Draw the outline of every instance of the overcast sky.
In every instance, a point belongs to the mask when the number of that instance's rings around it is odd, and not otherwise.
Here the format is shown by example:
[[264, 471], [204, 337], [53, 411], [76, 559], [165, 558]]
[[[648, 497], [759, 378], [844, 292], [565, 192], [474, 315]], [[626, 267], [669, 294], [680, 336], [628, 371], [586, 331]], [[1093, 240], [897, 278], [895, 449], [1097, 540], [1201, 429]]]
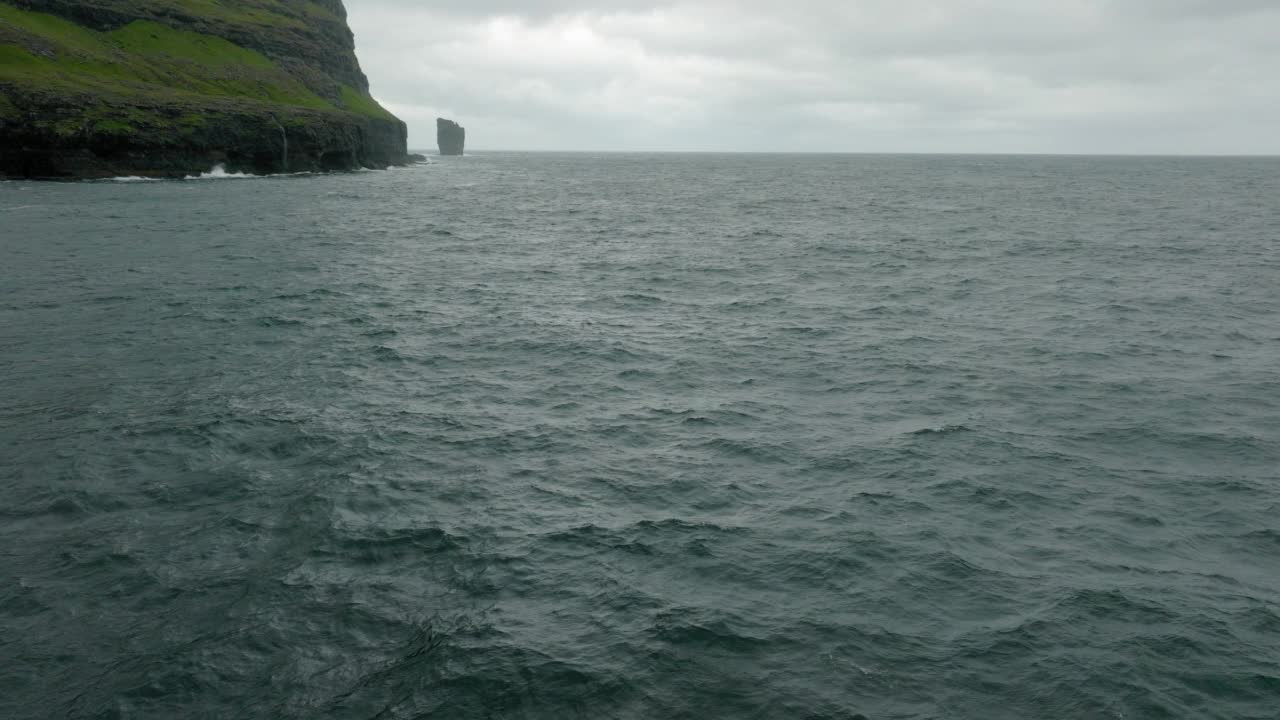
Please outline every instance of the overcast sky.
[[412, 148], [434, 148], [436, 116], [452, 117], [468, 128], [468, 149], [930, 152], [1165, 153], [1279, 154], [1280, 142], [1280, 0], [788, 0], [765, 2], [606, 0], [346, 0], [357, 51], [376, 98], [409, 124]]

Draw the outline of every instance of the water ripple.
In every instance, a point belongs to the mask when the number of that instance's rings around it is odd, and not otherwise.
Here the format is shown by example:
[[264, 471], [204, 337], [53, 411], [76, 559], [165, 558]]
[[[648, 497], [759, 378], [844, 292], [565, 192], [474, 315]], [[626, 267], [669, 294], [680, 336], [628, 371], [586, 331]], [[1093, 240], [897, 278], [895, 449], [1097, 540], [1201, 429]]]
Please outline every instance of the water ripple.
[[237, 181], [0, 185], [0, 207], [12, 209], [0, 238], [0, 520], [0, 717], [452, 718], [1206, 718], [1272, 720], [1280, 703], [1279, 374], [1275, 366], [1280, 175], [1274, 160], [804, 156], [609, 156], [484, 153], [392, 172]]

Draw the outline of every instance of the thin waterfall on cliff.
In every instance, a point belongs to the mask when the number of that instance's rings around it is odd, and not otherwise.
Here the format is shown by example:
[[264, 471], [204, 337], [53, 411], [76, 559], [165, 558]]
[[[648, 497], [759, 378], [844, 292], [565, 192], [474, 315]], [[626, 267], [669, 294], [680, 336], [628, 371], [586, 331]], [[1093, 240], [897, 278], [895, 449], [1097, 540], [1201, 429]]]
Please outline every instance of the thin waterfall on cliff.
[[288, 172], [288, 143], [287, 132], [285, 128], [273, 114], [271, 117], [273, 121], [280, 130], [282, 142], [282, 151], [281, 160], [282, 172]]

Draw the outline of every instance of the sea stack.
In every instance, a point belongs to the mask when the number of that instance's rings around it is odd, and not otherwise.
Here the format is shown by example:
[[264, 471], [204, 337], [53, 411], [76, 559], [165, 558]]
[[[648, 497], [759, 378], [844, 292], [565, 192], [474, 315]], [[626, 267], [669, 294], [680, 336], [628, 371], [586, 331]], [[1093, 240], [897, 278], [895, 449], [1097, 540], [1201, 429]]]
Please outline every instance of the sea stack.
[[454, 121], [443, 118], [437, 118], [437, 138], [440, 156], [463, 155], [465, 142], [465, 129]]

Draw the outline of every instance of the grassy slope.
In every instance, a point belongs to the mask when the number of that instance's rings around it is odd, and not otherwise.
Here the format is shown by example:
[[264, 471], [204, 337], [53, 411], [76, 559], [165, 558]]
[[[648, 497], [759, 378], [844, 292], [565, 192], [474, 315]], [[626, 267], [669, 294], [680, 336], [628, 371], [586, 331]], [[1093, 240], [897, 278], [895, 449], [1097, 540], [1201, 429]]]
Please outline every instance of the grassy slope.
[[[378, 118], [393, 118], [371, 98], [351, 86], [342, 86], [340, 98], [328, 99], [320, 97], [264, 55], [217, 37], [173, 28], [143, 19], [109, 32], [97, 32], [51, 15], [25, 11], [0, 2], [0, 83], [36, 93], [60, 93], [99, 100], [88, 104], [82, 117], [57, 130], [70, 133], [82, 130], [87, 123], [99, 132], [131, 132], [140, 127], [154, 127], [158, 124], [200, 124], [199, 108], [224, 99], [271, 108], [346, 111]], [[265, 9], [228, 7], [213, 0], [164, 0], [166, 4], [192, 14], [202, 13], [221, 19], [265, 25], [283, 25], [300, 21]], [[160, 116], [147, 110], [159, 106], [189, 106], [193, 111], [174, 118], [172, 111]], [[0, 117], [14, 115], [14, 105], [0, 94]], [[332, 16], [326, 9], [307, 3], [310, 12]]]
[[[244, 24], [274, 27], [285, 27], [298, 25], [301, 21], [293, 16], [275, 0], [256, 0], [256, 7], [234, 7], [215, 0], [133, 0], [133, 4], [142, 9], [176, 9], [194, 17], [203, 17]], [[305, 7], [307, 14], [334, 20], [332, 13], [309, 2]]]

